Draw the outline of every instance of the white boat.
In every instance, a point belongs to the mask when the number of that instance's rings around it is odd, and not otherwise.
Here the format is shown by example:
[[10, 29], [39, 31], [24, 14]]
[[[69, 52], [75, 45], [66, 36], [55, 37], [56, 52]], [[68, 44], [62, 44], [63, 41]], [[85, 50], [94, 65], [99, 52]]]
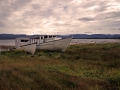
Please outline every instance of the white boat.
[[70, 43], [72, 39], [72, 37], [66, 38], [62, 39], [64, 38], [56, 38], [56, 36], [52, 35], [43, 35], [38, 37], [35, 39], [34, 37], [32, 41], [37, 42], [37, 46], [36, 49], [41, 50], [45, 50], [58, 51], [58, 50], [61, 51], [65, 51], [68, 46]]
[[16, 38], [15, 43], [16, 50], [15, 48], [15, 50], [21, 51], [25, 51], [29, 53], [34, 54], [36, 50], [36, 43], [31, 43], [30, 38]]

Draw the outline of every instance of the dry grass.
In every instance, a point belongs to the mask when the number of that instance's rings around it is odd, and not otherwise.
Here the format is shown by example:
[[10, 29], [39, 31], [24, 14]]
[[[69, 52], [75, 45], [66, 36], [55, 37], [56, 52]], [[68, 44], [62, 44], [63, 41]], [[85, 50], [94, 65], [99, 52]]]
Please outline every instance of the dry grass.
[[15, 89], [22, 90], [72, 90], [119, 90], [120, 88], [120, 53], [119, 55], [120, 49], [120, 45], [116, 43], [117, 44], [99, 44], [79, 45], [72, 45], [64, 52], [58, 52], [42, 51], [38, 51], [33, 55], [27, 54], [24, 52], [17, 52], [13, 51], [9, 52], [2, 52], [0, 55], [0, 89], [3, 90], [10, 90], [8, 89], [17, 90]]

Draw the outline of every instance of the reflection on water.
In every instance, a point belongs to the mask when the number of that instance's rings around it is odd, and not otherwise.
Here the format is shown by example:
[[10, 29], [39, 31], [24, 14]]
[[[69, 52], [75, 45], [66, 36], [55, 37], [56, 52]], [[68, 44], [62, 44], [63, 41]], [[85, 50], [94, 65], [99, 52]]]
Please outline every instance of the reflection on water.
[[[71, 43], [69, 44], [83, 44], [96, 43], [120, 43], [120, 39], [72, 39]], [[15, 40], [13, 39], [11, 40], [0, 40], [0, 45], [11, 46], [15, 46]]]

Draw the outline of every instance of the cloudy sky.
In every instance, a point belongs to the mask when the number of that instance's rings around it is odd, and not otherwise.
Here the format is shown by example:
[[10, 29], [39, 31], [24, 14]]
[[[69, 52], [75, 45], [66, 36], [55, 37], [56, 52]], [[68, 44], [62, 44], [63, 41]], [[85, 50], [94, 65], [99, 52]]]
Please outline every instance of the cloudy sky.
[[120, 0], [0, 0], [0, 33], [17, 34], [76, 34], [74, 33], [81, 34], [120, 34]]

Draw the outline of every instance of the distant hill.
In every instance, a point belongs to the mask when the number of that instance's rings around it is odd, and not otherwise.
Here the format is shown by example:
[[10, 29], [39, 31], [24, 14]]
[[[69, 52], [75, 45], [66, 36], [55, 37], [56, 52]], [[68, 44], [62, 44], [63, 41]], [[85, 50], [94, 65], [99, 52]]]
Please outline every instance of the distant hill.
[[27, 38], [36, 36], [38, 35], [32, 35], [20, 34], [0, 34], [0, 39], [14, 39], [20, 37], [29, 37]]
[[30, 37], [28, 35], [22, 34], [0, 34], [0, 39], [14, 39], [20, 37]]
[[[84, 34], [71, 34], [68, 36], [71, 36], [75, 39], [120, 39], [120, 34], [113, 34], [115, 35], [107, 34], [94, 34], [90, 35]], [[67, 36], [60, 36], [64, 38], [65, 37]]]
[[[69, 35], [58, 35], [56, 36], [64, 38], [70, 36], [71, 36], [75, 39], [120, 39], [120, 34], [113, 34], [115, 35], [107, 34], [94, 34], [90, 35], [84, 34], [71, 34]], [[38, 35], [33, 35], [19, 34], [0, 34], [0, 39], [14, 39], [20, 37], [31, 37], [36, 36]]]

